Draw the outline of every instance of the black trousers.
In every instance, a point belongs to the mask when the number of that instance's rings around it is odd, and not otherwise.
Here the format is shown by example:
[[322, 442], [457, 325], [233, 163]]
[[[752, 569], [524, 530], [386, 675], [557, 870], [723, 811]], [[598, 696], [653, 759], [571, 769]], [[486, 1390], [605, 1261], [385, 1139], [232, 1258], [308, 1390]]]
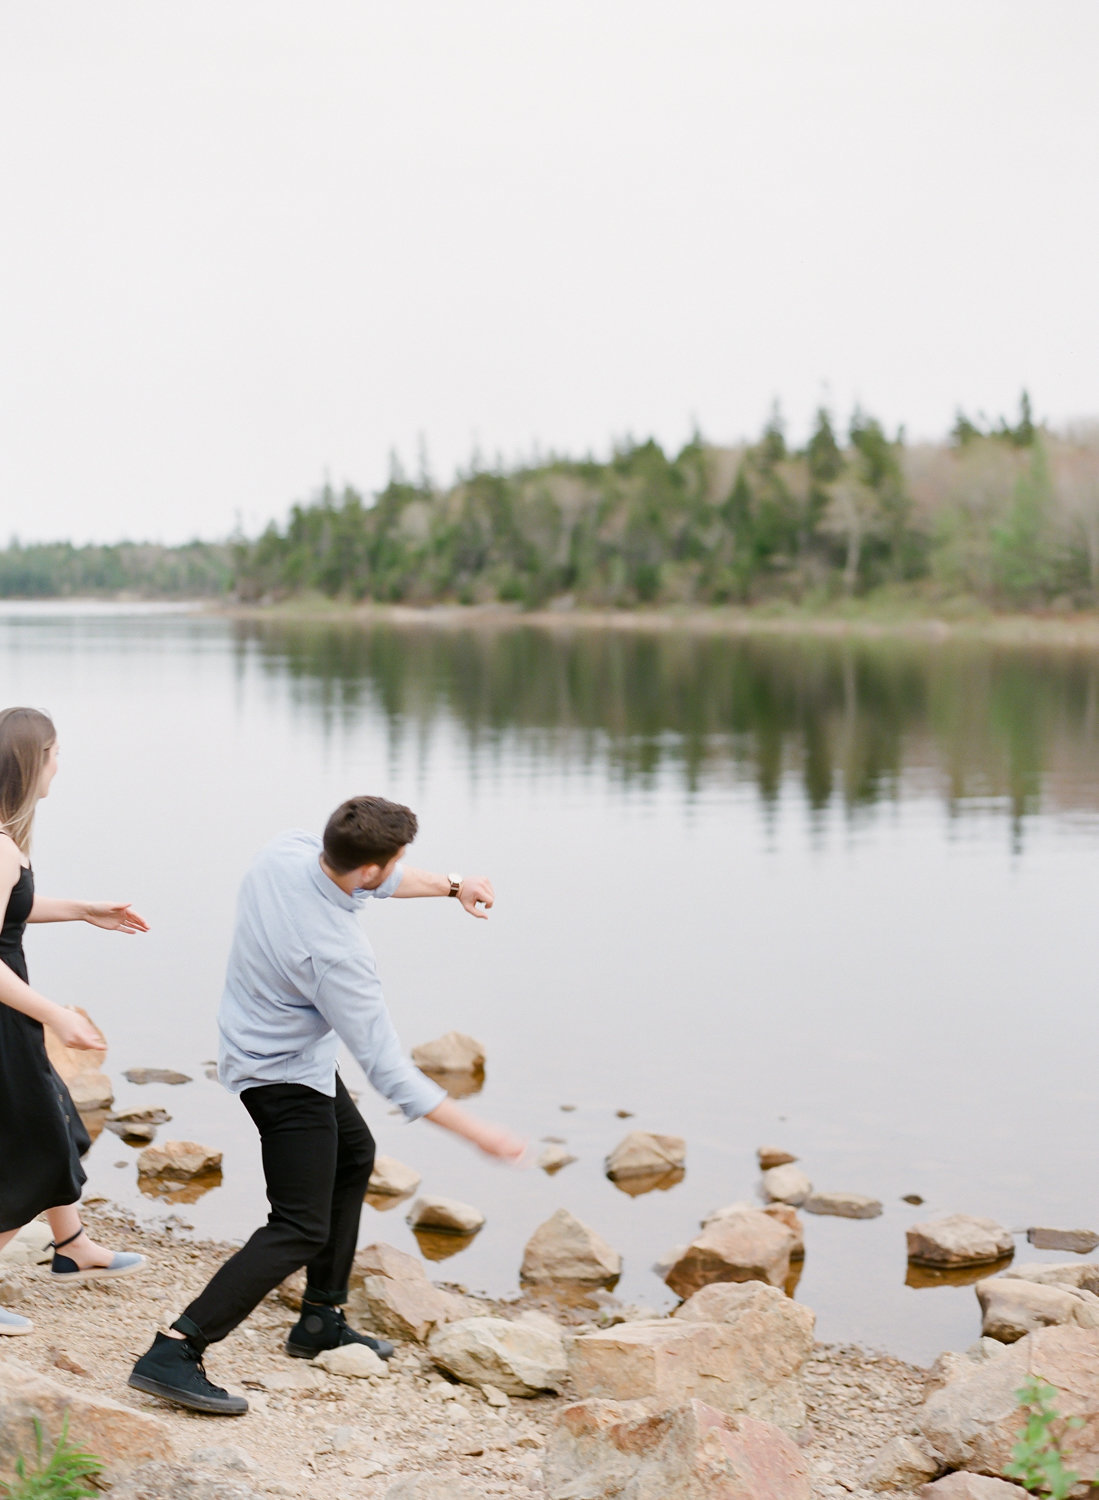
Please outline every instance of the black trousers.
[[176, 1328], [209, 1344], [225, 1338], [271, 1290], [303, 1265], [307, 1267], [307, 1295], [311, 1301], [340, 1305], [348, 1298], [348, 1281], [357, 1241], [362, 1204], [374, 1163], [375, 1141], [338, 1075], [335, 1099], [301, 1084], [273, 1084], [246, 1089], [240, 1096], [260, 1134], [263, 1166], [270, 1209], [267, 1222], [218, 1270], [200, 1295], [189, 1305]]

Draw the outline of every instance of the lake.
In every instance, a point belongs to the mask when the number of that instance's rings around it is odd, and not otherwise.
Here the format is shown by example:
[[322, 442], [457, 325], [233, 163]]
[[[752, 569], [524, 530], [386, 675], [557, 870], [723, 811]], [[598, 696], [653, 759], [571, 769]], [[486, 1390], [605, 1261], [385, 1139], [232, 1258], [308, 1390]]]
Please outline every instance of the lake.
[[[757, 1192], [759, 1144], [790, 1148], [819, 1189], [872, 1193], [886, 1208], [873, 1222], [805, 1216], [807, 1257], [796, 1295], [817, 1311], [819, 1338], [884, 1348], [921, 1362], [979, 1336], [979, 1312], [971, 1286], [906, 1286], [905, 1226], [955, 1210], [990, 1216], [1009, 1226], [1099, 1227], [1095, 1187], [1097, 1021], [1093, 913], [1099, 834], [1099, 654], [946, 641], [714, 636], [675, 632], [237, 620], [159, 607], [0, 605], [0, 701], [45, 707], [58, 723], [61, 771], [38, 816], [33, 862], [44, 894], [132, 900], [153, 929], [127, 940], [77, 924], [30, 929], [31, 981], [57, 1001], [83, 1004], [107, 1032], [118, 1106], [163, 1104], [174, 1117], [160, 1137], [194, 1139], [224, 1150], [224, 1183], [190, 1204], [166, 1203], [138, 1191], [135, 1150], [105, 1131], [89, 1155], [89, 1189], [150, 1218], [180, 1215], [197, 1235], [243, 1239], [266, 1213], [255, 1138], [241, 1106], [206, 1075], [238, 880], [255, 851], [287, 826], [319, 830], [338, 801], [366, 790], [409, 803], [421, 818], [411, 863], [492, 876], [499, 898], [490, 922], [470, 921], [452, 901], [376, 903], [366, 918], [397, 1027], [408, 1047], [455, 1028], [480, 1038], [488, 1054], [485, 1087], [469, 1106], [530, 1136], [563, 1138], [579, 1160], [555, 1176], [501, 1168], [428, 1124], [406, 1125], [345, 1066], [381, 1148], [423, 1172], [423, 1190], [469, 1201], [489, 1216], [485, 1230], [431, 1273], [498, 1296], [515, 1290], [524, 1241], [559, 1206], [568, 1207], [624, 1255], [620, 1298], [664, 1310], [675, 1302], [651, 1268], [660, 1253], [691, 1238], [707, 1210]], [[602, 1158], [632, 1127], [685, 1136], [687, 1175], [670, 1189], [631, 1197], [603, 1177]], [[417, 1249], [401, 1206], [363, 1213], [363, 1236]], [[138, 1065], [182, 1069], [193, 1083], [134, 1087], [121, 1074]], [[1020, 1241], [1016, 1260], [1063, 1260]]]

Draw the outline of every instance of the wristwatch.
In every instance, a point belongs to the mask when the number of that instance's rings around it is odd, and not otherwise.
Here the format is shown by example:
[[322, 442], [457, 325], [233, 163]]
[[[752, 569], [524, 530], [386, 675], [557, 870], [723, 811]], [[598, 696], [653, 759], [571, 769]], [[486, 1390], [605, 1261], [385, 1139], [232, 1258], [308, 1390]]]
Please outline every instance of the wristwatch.
[[450, 883], [450, 888], [447, 894], [450, 897], [458, 897], [460, 893], [462, 885], [462, 875], [458, 873], [448, 873], [446, 877]]

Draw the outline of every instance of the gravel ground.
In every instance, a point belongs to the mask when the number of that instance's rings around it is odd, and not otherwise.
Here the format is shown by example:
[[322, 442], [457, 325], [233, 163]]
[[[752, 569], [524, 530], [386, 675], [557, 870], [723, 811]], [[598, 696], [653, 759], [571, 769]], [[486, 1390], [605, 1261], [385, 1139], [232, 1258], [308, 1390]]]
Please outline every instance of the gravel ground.
[[[312, 1500], [381, 1500], [396, 1474], [422, 1470], [466, 1481], [483, 1496], [542, 1497], [541, 1458], [546, 1436], [570, 1395], [519, 1400], [494, 1410], [474, 1388], [447, 1383], [414, 1345], [400, 1348], [384, 1381], [356, 1381], [328, 1375], [285, 1355], [282, 1346], [295, 1316], [273, 1293], [238, 1331], [207, 1354], [207, 1371], [216, 1382], [247, 1393], [251, 1411], [241, 1419], [207, 1417], [174, 1409], [126, 1386], [132, 1361], [147, 1347], [157, 1326], [171, 1321], [233, 1247], [190, 1240], [177, 1230], [140, 1225], [104, 1207], [86, 1207], [91, 1232], [114, 1248], [140, 1249], [150, 1256], [150, 1268], [140, 1276], [67, 1288], [49, 1284], [44, 1269], [12, 1273], [24, 1293], [18, 1308], [35, 1319], [34, 1335], [4, 1342], [0, 1357], [8, 1355], [67, 1382], [87, 1382], [96, 1392], [160, 1416], [170, 1424], [181, 1455], [216, 1445], [244, 1450], [235, 1462], [248, 1472], [235, 1474], [263, 1494]], [[894, 1359], [848, 1347], [817, 1346], [806, 1375], [810, 1427], [804, 1447], [814, 1466], [814, 1500], [852, 1495], [868, 1500], [871, 1492], [858, 1488], [858, 1475], [887, 1439], [908, 1429], [922, 1395], [923, 1371]], [[492, 1308], [513, 1315], [522, 1305], [511, 1301]], [[568, 1321], [579, 1328], [584, 1314], [574, 1310]]]

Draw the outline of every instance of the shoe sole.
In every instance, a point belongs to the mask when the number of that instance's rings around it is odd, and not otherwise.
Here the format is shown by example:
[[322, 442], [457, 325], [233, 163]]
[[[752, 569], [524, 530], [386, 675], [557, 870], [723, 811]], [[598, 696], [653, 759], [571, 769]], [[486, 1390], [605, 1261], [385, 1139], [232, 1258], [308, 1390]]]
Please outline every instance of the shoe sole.
[[152, 1379], [138, 1374], [132, 1374], [127, 1382], [129, 1386], [160, 1398], [176, 1405], [207, 1414], [234, 1416], [245, 1415], [249, 1409], [246, 1402], [240, 1407], [223, 1405], [215, 1399], [185, 1392]]
[[143, 1260], [135, 1265], [114, 1269], [107, 1267], [91, 1267], [72, 1272], [48, 1272], [51, 1283], [59, 1284], [106, 1279], [114, 1279], [139, 1273], [147, 1269], [147, 1262]]
[[24, 1327], [17, 1327], [0, 1325], [0, 1336], [21, 1336], [31, 1334], [34, 1330], [34, 1325], [29, 1323]]
[[[286, 1354], [295, 1358], [310, 1360], [314, 1359], [327, 1350], [297, 1346], [288, 1341], [284, 1346]], [[384, 1362], [389, 1360], [397, 1350], [393, 1349], [387, 1354], [380, 1353], [376, 1350], [371, 1351]]]

